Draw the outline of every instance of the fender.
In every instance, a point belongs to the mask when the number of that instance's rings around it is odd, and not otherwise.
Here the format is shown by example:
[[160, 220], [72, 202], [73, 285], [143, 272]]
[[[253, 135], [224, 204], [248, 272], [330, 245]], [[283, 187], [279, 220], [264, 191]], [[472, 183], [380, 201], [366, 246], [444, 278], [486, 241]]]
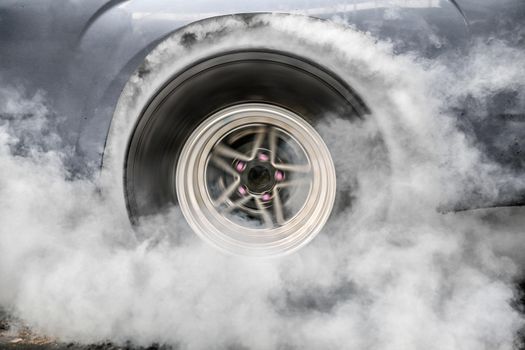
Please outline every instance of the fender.
[[[324, 19], [337, 18], [359, 30], [372, 32], [376, 37], [408, 43], [403, 50], [416, 50], [427, 56], [434, 56], [445, 50], [464, 45], [467, 39], [467, 29], [463, 15], [455, 3], [436, 0], [420, 0], [340, 1], [332, 0], [319, 2], [318, 6], [308, 5], [306, 1], [297, 0], [242, 3], [236, 6], [227, 3], [208, 0], [203, 2], [135, 1], [112, 0], [96, 11], [81, 31], [77, 45], [77, 58], [72, 66], [70, 78], [75, 80], [76, 96], [82, 96], [82, 115], [76, 149], [91, 164], [101, 164], [104, 145], [114, 109], [121, 92], [128, 79], [139, 67], [148, 53], [165, 38], [173, 33], [199, 21], [212, 21], [214, 17], [238, 13], [252, 13], [269, 12], [311, 16]], [[442, 38], [451, 46], [443, 46], [438, 38]], [[435, 42], [427, 40], [435, 37]]]

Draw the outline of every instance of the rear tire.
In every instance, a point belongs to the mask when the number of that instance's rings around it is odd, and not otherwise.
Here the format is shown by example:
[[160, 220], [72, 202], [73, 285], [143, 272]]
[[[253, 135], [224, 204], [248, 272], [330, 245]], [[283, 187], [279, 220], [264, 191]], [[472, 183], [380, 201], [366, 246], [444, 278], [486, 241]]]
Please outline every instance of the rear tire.
[[[330, 125], [334, 119], [341, 119], [356, 125], [363, 122], [368, 109], [356, 93], [333, 73], [310, 61], [285, 53], [266, 50], [252, 50], [226, 53], [204, 59], [171, 78], [151, 100], [143, 111], [130, 140], [125, 167], [125, 190], [129, 213], [133, 220], [165, 212], [172, 206], [179, 206], [194, 232], [220, 249], [237, 254], [262, 256], [277, 255], [293, 251], [308, 243], [322, 228], [330, 215], [350, 209], [358, 197], [359, 181], [343, 166], [336, 180], [337, 164], [346, 163], [344, 159], [332, 160], [333, 151], [342, 159], [340, 146], [345, 140], [329, 140], [327, 148], [321, 134], [330, 135]], [[255, 117], [251, 124], [276, 129], [284, 126], [283, 132], [298, 141], [299, 148], [305, 150], [305, 145], [311, 144], [304, 156], [313, 166], [312, 180], [307, 197], [289, 217], [276, 213], [289, 211], [285, 203], [272, 197], [265, 208], [260, 204], [264, 195], [278, 193], [275, 182], [263, 191], [252, 189], [245, 176], [238, 174], [246, 183], [235, 184], [232, 180], [223, 180], [222, 192], [231, 191], [225, 201], [229, 206], [238, 205], [243, 186], [252, 203], [241, 210], [237, 218], [221, 215], [218, 208], [214, 208], [212, 195], [206, 181], [209, 159], [213, 156], [218, 143], [234, 130], [227, 126], [235, 124], [238, 108], [251, 110], [245, 117]], [[249, 160], [249, 167], [269, 165], [266, 171], [276, 176], [275, 162], [257, 164]], [[277, 115], [284, 115], [296, 125], [295, 129], [287, 129]], [[237, 158], [223, 157], [234, 172]], [[246, 148], [253, 138], [238, 146]], [[267, 119], [259, 120], [263, 109]], [[209, 131], [218, 123], [215, 134]], [[260, 149], [268, 148], [267, 140]], [[199, 141], [203, 149], [194, 147]], [[374, 142], [382, 144], [380, 138]]]

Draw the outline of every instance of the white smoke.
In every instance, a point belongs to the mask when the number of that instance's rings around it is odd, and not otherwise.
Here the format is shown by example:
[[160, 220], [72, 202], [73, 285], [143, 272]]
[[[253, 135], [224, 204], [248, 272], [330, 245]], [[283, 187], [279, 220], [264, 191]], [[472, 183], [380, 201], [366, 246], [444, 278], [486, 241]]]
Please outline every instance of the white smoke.
[[[320, 22], [296, 18], [262, 17], [263, 26], [250, 32], [245, 22], [231, 19], [187, 29], [207, 45], [181, 46], [181, 32], [161, 44], [147, 59], [145, 76], [135, 75], [124, 91], [112, 129], [104, 176], [99, 180], [71, 179], [63, 164], [64, 154], [49, 145], [60, 144], [55, 134], [32, 138], [40, 130], [49, 130], [49, 113], [43, 95], [27, 96], [15, 87], [0, 87], [0, 115], [11, 115], [0, 127], [0, 305], [37, 332], [66, 341], [85, 343], [106, 341], [144, 345], [158, 343], [193, 348], [232, 348], [457, 349], [510, 349], [524, 321], [510, 305], [514, 293], [512, 282], [521, 269], [513, 259], [524, 227], [516, 223], [500, 233], [484, 214], [440, 214], [435, 208], [461, 198], [471, 188], [481, 189], [490, 199], [501, 183], [519, 183], [512, 173], [488, 161], [469, 139], [458, 130], [448, 108], [467, 94], [481, 98], [497, 89], [524, 87], [525, 77], [518, 64], [525, 61], [523, 54], [500, 43], [475, 45], [459, 66], [454, 56], [432, 62], [412, 55], [394, 56], [390, 45], [363, 33]], [[146, 241], [137, 240], [123, 208], [119, 169], [126, 138], [140, 107], [165, 77], [199, 57], [225, 48], [258, 46], [262, 43], [319, 60], [348, 80], [373, 108], [373, 119], [361, 126], [372, 139], [379, 131], [383, 134], [392, 166], [390, 195], [373, 196], [374, 180], [363, 191], [370, 195], [352, 211], [338, 216], [311, 244], [296, 254], [273, 260], [257, 260], [224, 255], [192, 238], [175, 207], [170, 216], [149, 218], [140, 229], [152, 238]], [[336, 151], [335, 159], [348, 159], [349, 173], [362, 158], [373, 164], [373, 152], [350, 148], [342, 141], [355, 131], [352, 123], [334, 119], [322, 127], [322, 133]], [[220, 29], [235, 38], [205, 38]], [[493, 245], [501, 233], [508, 244]], [[494, 69], [494, 61], [505, 62]], [[28, 152], [16, 152], [22, 145]], [[389, 199], [387, 208], [380, 202]]]

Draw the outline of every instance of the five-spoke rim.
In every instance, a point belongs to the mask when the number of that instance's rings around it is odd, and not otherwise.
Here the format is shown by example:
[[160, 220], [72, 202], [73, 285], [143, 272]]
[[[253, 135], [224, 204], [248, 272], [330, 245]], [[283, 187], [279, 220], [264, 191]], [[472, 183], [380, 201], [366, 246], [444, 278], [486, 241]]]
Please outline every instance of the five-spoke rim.
[[336, 185], [335, 170], [330, 154], [321, 137], [309, 123], [293, 112], [270, 104], [243, 104], [221, 110], [208, 118], [191, 134], [181, 153], [174, 177], [180, 208], [191, 227], [200, 237], [221, 249], [234, 254], [266, 256], [281, 254], [295, 250], [310, 241], [323, 227], [331, 212], [335, 198]]

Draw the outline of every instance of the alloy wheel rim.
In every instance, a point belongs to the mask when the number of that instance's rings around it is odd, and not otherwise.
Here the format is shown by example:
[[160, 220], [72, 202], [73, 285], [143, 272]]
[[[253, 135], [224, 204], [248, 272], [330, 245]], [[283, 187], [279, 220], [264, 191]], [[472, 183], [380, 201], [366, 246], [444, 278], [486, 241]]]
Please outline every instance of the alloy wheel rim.
[[329, 151], [320, 135], [305, 119], [290, 111], [274, 105], [249, 103], [231, 107], [218, 111], [201, 123], [188, 139], [183, 148], [173, 177], [179, 205], [184, 216], [194, 232], [207, 242], [228, 253], [252, 256], [275, 256], [295, 251], [309, 242], [322, 228], [330, 215], [334, 204], [336, 191], [336, 178], [334, 165]]

